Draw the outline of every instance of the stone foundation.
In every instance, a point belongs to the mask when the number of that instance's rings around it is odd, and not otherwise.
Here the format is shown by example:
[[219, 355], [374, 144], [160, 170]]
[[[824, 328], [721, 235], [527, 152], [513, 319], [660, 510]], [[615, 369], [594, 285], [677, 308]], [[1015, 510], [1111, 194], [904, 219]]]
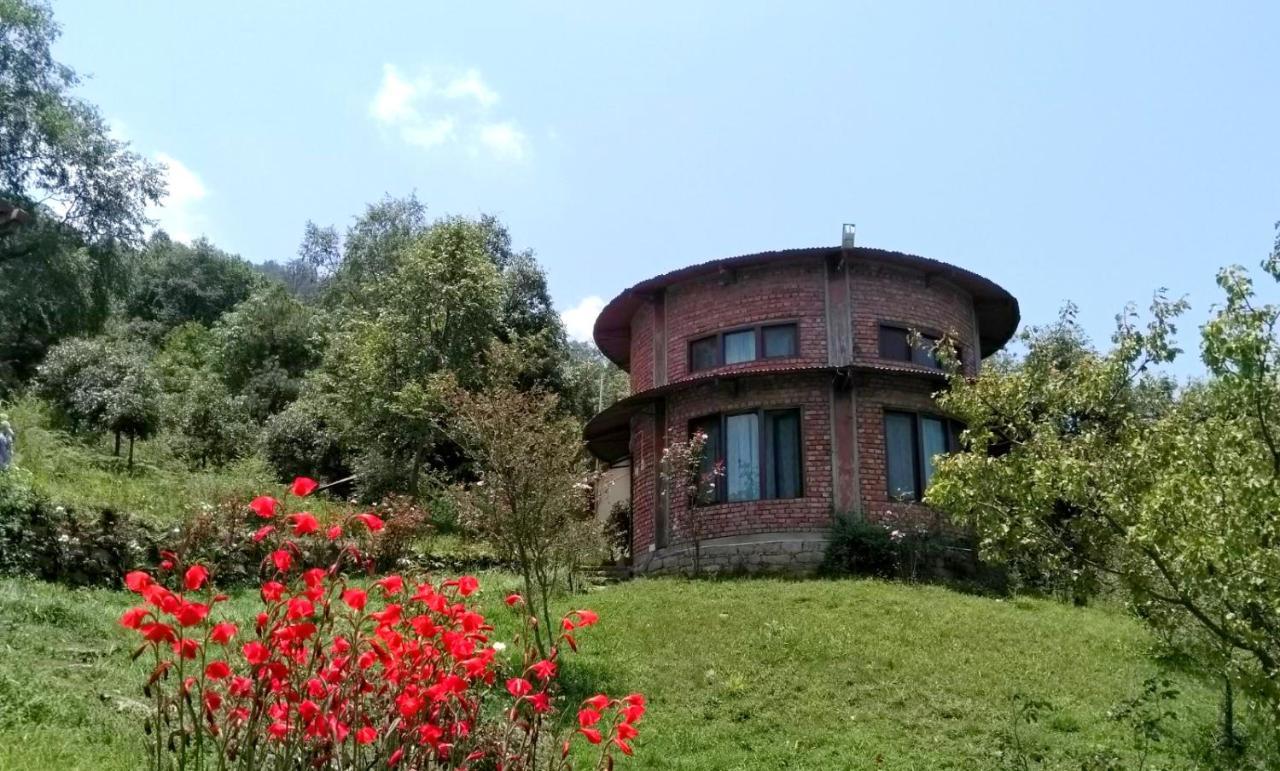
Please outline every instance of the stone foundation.
[[[700, 550], [701, 570], [706, 574], [731, 573], [779, 573], [797, 575], [811, 574], [818, 568], [824, 557], [830, 533], [824, 532], [771, 533], [722, 537], [703, 541]], [[694, 549], [692, 543], [679, 543], [666, 548], [635, 556], [633, 570], [636, 574], [691, 573], [694, 565]]]

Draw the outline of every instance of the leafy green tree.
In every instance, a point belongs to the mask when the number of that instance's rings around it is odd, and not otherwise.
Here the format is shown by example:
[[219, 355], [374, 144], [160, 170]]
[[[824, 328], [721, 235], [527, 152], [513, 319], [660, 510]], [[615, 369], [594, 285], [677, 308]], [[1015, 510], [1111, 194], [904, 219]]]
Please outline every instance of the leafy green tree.
[[260, 444], [262, 455], [283, 482], [301, 476], [334, 481], [345, 477], [349, 474], [343, 456], [342, 437], [329, 416], [330, 411], [320, 397], [304, 392], [303, 396], [267, 420], [260, 434]]
[[263, 283], [263, 279], [242, 259], [222, 251], [206, 240], [200, 239], [190, 246], [170, 240], [164, 233], [157, 233], [148, 242], [142, 254], [125, 301], [125, 310], [131, 317], [159, 323], [166, 330], [189, 321], [196, 321], [209, 327], [224, 314], [249, 297], [251, 293]]
[[[966, 422], [966, 451], [943, 460], [926, 499], [977, 529], [986, 554], [1038, 561], [1045, 570], [1073, 576], [1084, 570], [1108, 577], [1125, 590], [1141, 617], [1166, 639], [1191, 636], [1199, 650], [1216, 653], [1196, 658], [1210, 673], [1220, 672], [1280, 718], [1280, 527], [1280, 378], [1279, 306], [1260, 302], [1247, 272], [1231, 267], [1218, 274], [1226, 300], [1202, 329], [1202, 354], [1210, 377], [1174, 397], [1167, 383], [1150, 374], [1150, 368], [1173, 358], [1174, 319], [1186, 306], [1156, 298], [1149, 325], [1140, 329], [1130, 312], [1120, 317], [1111, 352], [1084, 350], [1062, 359], [1061, 336], [1032, 334], [1023, 364], [1006, 370], [989, 370], [973, 381], [955, 376], [940, 405]], [[1262, 266], [1271, 278], [1280, 282], [1280, 247]]]
[[165, 394], [180, 394], [186, 391], [194, 381], [202, 377], [210, 370], [217, 355], [218, 339], [212, 330], [196, 321], [184, 323], [170, 330], [163, 338], [158, 351], [151, 361]]
[[159, 383], [142, 357], [132, 356], [124, 359], [120, 378], [105, 393], [105, 408], [103, 423], [106, 430], [114, 434], [116, 454], [119, 454], [121, 436], [128, 437], [127, 468], [133, 469], [135, 441], [148, 439], [158, 431], [161, 425], [161, 392]]
[[[71, 94], [80, 79], [73, 69], [54, 60], [51, 48], [61, 33], [48, 4], [31, 0], [0, 0], [0, 199], [23, 211], [24, 216], [6, 218], [14, 223], [23, 220], [35, 225], [47, 219], [70, 228], [89, 245], [138, 244], [146, 226], [145, 206], [159, 200], [165, 190], [160, 167], [131, 151], [126, 143], [113, 137], [96, 107]], [[44, 246], [42, 238], [28, 238], [26, 226], [0, 228], [0, 263], [38, 254]]]
[[249, 414], [258, 423], [283, 409], [298, 396], [305, 374], [319, 364], [324, 346], [324, 327], [318, 311], [292, 296], [280, 284], [267, 284], [223, 316], [214, 327], [215, 347], [214, 365], [231, 394], [242, 395]]
[[199, 371], [185, 386], [181, 393], [170, 396], [167, 411], [167, 422], [172, 433], [175, 452], [197, 467], [219, 466], [253, 452], [254, 427], [249, 419], [242, 399], [230, 394], [220, 378], [207, 371]]
[[560, 393], [562, 405], [572, 414], [585, 422], [602, 410], [630, 394], [630, 382], [627, 374], [611, 362], [591, 343], [571, 341], [566, 346], [567, 353], [562, 368]]

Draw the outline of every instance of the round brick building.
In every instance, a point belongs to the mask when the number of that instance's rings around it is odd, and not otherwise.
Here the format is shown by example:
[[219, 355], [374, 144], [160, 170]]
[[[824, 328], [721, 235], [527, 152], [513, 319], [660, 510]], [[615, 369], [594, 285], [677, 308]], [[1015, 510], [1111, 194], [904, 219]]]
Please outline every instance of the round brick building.
[[942, 262], [902, 253], [860, 247], [830, 247], [766, 252], [706, 262], [643, 281], [609, 301], [595, 323], [594, 336], [600, 351], [630, 374], [632, 395], [598, 414], [584, 429], [590, 451], [616, 468], [614, 496], [631, 502], [633, 568], [639, 572], [685, 569], [693, 562], [683, 495], [665, 495], [659, 467], [667, 437], [686, 439], [695, 429], [707, 433], [707, 462], [721, 464], [724, 474], [698, 505], [703, 568], [805, 570], [819, 563], [834, 516], [853, 513], [873, 521], [933, 525], [933, 515], [918, 502], [932, 475], [934, 455], [954, 448], [958, 426], [938, 410], [931, 395], [946, 383], [928, 341], [946, 337], [956, 342], [964, 369], [970, 372], [1011, 338], [1020, 319], [1016, 299], [990, 280]]

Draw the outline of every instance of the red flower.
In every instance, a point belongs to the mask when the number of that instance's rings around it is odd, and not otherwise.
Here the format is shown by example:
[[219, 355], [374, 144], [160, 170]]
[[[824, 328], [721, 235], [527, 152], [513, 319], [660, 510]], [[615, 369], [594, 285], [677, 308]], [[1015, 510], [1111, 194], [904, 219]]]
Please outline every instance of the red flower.
[[552, 660], [543, 659], [530, 666], [530, 669], [540, 680], [547, 681], [556, 675], [556, 665]]
[[301, 497], [305, 497], [311, 494], [318, 486], [315, 480], [306, 477], [298, 476], [293, 482], [290, 491], [294, 496]]
[[521, 595], [517, 593], [514, 593], [507, 596], [504, 600], [507, 606], [511, 607], [523, 603], [523, 599]]
[[604, 694], [598, 694], [588, 699], [584, 700], [584, 704], [589, 706], [598, 711], [603, 711], [608, 705], [610, 701], [609, 697]]
[[222, 703], [221, 695], [212, 690], [206, 690], [204, 694], [204, 701], [207, 711], [212, 712], [217, 711], [220, 707]]
[[625, 740], [633, 738], [638, 735], [638, 731], [632, 724], [625, 722], [617, 725], [616, 728], [617, 737]]
[[276, 602], [280, 600], [285, 589], [284, 585], [275, 581], [269, 581], [262, 584], [261, 589], [261, 594], [265, 602]]
[[457, 579], [456, 583], [459, 593], [462, 597], [466, 597], [476, 592], [479, 588], [479, 582], [474, 576], [462, 576]]
[[315, 516], [308, 512], [301, 512], [291, 515], [288, 519], [293, 525], [293, 531], [295, 535], [302, 536], [310, 534], [318, 531], [320, 526], [318, 521]]
[[403, 590], [404, 583], [402, 577], [398, 575], [391, 575], [377, 581], [375, 583], [382, 588], [387, 596], [398, 594]]
[[372, 513], [363, 513], [354, 516], [354, 518], [362, 523], [372, 532], [380, 531], [385, 525], [384, 521], [379, 517]]
[[196, 658], [200, 646], [197, 641], [191, 638], [186, 638], [172, 643], [172, 647], [175, 653], [186, 659], [192, 659]]
[[154, 584], [154, 579], [147, 573], [143, 571], [131, 571], [125, 575], [124, 581], [127, 588], [131, 591], [139, 594], [149, 587]]
[[593, 709], [588, 708], [584, 708], [578, 711], [578, 721], [581, 728], [588, 728], [597, 724], [602, 717], [601, 713]]
[[522, 678], [511, 678], [506, 681], [506, 688], [511, 695], [517, 698], [523, 697], [532, 691], [532, 685], [529, 681]]
[[529, 700], [536, 712], [541, 713], [549, 712], [551, 708], [550, 698], [546, 691], [540, 691], [530, 696]]
[[602, 740], [601, 732], [592, 728], [582, 728], [578, 730], [591, 744], [600, 744]]
[[279, 505], [278, 501], [272, 497], [268, 496], [259, 496], [250, 502], [249, 506], [260, 518], [269, 519], [275, 516]]
[[633, 754], [633, 750], [631, 746], [620, 738], [615, 737], [611, 742], [620, 749], [625, 755], [630, 756]]
[[404, 748], [402, 747], [394, 751], [388, 758], [388, 766], [391, 767], [397, 766], [404, 754]]
[[265, 663], [269, 656], [269, 652], [266, 646], [257, 641], [252, 641], [242, 646], [242, 651], [247, 661], [253, 665], [259, 665]]
[[143, 621], [150, 612], [144, 607], [135, 607], [124, 612], [120, 619], [120, 624], [125, 628], [137, 630], [141, 626]]
[[213, 680], [218, 680], [223, 679], [229, 676], [231, 671], [227, 662], [220, 660], [216, 660], [209, 663], [205, 669], [205, 678]]
[[377, 731], [371, 726], [366, 726], [359, 729], [355, 732], [355, 737], [357, 742], [362, 745], [374, 742], [377, 738]]
[[310, 616], [314, 613], [314, 605], [307, 597], [295, 596], [288, 601], [287, 616], [289, 620], [296, 620]]
[[142, 634], [143, 638], [151, 642], [171, 642], [176, 639], [175, 633], [171, 627], [165, 624], [159, 623], [150, 623], [141, 625], [138, 630]]
[[253, 533], [252, 538], [253, 542], [260, 542], [266, 538], [271, 533], [276, 529], [273, 525], [268, 525], [262, 527]]
[[206, 618], [210, 609], [207, 604], [183, 602], [179, 608], [174, 613], [175, 618], [182, 627], [189, 627], [198, 624]]
[[189, 567], [184, 576], [184, 585], [188, 591], [198, 591], [208, 579], [209, 571], [204, 566], [196, 564]]
[[292, 564], [292, 555], [286, 549], [279, 549], [271, 554], [271, 560], [279, 572], [288, 572]]
[[343, 591], [341, 597], [343, 602], [356, 611], [363, 611], [367, 601], [367, 593], [360, 589], [350, 588]]
[[288, 734], [288, 724], [281, 721], [273, 721], [268, 727], [268, 731], [271, 736], [276, 739], [283, 740]]
[[342, 529], [340, 525], [333, 525], [326, 530], [326, 535], [329, 540], [335, 540], [342, 536]]

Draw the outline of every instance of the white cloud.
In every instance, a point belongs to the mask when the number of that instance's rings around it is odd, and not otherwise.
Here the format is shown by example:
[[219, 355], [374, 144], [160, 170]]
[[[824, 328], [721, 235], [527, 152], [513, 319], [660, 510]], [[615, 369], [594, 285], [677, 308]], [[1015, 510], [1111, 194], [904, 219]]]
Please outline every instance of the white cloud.
[[158, 227], [164, 230], [175, 241], [189, 242], [204, 233], [205, 218], [199, 210], [199, 203], [207, 197], [208, 191], [199, 176], [184, 164], [166, 153], [160, 152], [154, 156], [165, 169], [167, 192], [164, 198], [148, 212], [149, 216], [157, 221]]
[[405, 143], [424, 150], [460, 144], [472, 155], [485, 155], [497, 160], [519, 162], [528, 156], [528, 139], [515, 123], [509, 120], [491, 120], [489, 111], [500, 99], [498, 92], [488, 85], [479, 71], [472, 69], [463, 70], [425, 69], [413, 77], [407, 77], [396, 65], [385, 63], [382, 80], [369, 106], [370, 115], [377, 124], [394, 133]]
[[525, 156], [527, 145], [527, 138], [514, 124], [506, 122], [481, 125], [479, 132], [479, 141], [482, 146], [490, 151], [493, 156], [501, 159], [517, 161], [522, 160]]
[[592, 333], [595, 321], [606, 304], [601, 297], [593, 295], [586, 297], [579, 301], [577, 305], [566, 310], [560, 314], [567, 332], [572, 339], [583, 341], [592, 341]]

